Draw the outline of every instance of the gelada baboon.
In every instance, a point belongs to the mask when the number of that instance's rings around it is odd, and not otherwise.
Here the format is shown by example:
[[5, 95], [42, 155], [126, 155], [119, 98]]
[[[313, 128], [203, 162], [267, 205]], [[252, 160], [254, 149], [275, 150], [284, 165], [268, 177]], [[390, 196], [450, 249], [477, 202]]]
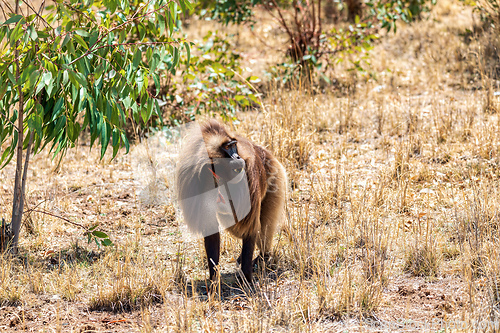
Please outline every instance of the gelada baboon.
[[219, 261], [220, 251], [220, 229], [226, 229], [243, 242], [241, 255], [238, 259], [243, 273], [247, 280], [251, 281], [253, 266], [252, 262], [255, 244], [260, 248], [260, 256], [267, 258], [271, 249], [273, 235], [283, 215], [286, 191], [286, 174], [283, 166], [269, 151], [230, 131], [217, 121], [211, 120], [198, 126], [194, 125], [187, 131], [182, 144], [176, 169], [176, 187], [178, 200], [186, 223], [191, 230], [203, 236], [209, 266], [210, 280], [214, 280]]

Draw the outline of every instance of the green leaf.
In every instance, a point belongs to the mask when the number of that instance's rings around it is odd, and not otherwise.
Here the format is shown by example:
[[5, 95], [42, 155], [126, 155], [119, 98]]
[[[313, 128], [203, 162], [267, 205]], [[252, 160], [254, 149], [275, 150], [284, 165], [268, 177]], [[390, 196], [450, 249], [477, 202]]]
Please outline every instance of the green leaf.
[[4, 25], [8, 25], [10, 24], [19, 22], [23, 17], [22, 15], [15, 15], [13, 16], [3, 23], [1, 24]]
[[116, 128], [114, 128], [112, 132], [112, 146], [119, 146], [120, 141], [119, 130]]
[[140, 112], [142, 119], [145, 125], [148, 122], [149, 118], [149, 113], [147, 107], [141, 107]]
[[43, 31], [37, 31], [38, 38], [41, 38], [42, 39], [51, 37], [51, 35]]
[[63, 130], [66, 125], [66, 117], [65, 115], [61, 115], [63, 116], [58, 117], [55, 127], [54, 132], [53, 130], [54, 136], [59, 136], [64, 133], [64, 130]]
[[147, 29], [145, 25], [141, 22], [140, 22], [138, 23], [137, 23], [136, 27], [139, 33], [138, 39], [141, 40], [143, 40], [147, 32]]
[[60, 112], [61, 112], [64, 101], [64, 98], [60, 97], [62, 98], [59, 98], [54, 106], [52, 118], [51, 120], [53, 121], [58, 117]]
[[73, 20], [68, 20], [68, 21], [65, 27], [65, 30], [68, 32], [72, 30], [74, 24]]
[[256, 83], [261, 82], [261, 79], [259, 77], [255, 76], [250, 76], [247, 80], [252, 83]]
[[118, 129], [114, 127], [112, 137], [113, 155], [113, 157], [114, 159], [120, 147], [120, 134]]
[[250, 100], [259, 105], [261, 104], [259, 102], [254, 94], [249, 94], [248, 97]]
[[2, 26], [4, 27], [0, 27], [0, 40], [1, 42], [4, 38], [8, 30], [9, 30], [7, 26]]
[[39, 75], [39, 71], [37, 69], [30, 74], [29, 81], [28, 90], [31, 90], [37, 82], [38, 80]]
[[4, 84], [0, 85], [0, 101], [2, 100], [6, 93], [7, 89], [9, 85], [5, 83], [1, 82]]
[[[173, 22], [177, 21], [177, 3], [174, 1], [173, 1], [169, 3], [170, 11], [170, 15], [172, 19], [172, 23]], [[172, 25], [172, 32], [174, 27]]]
[[[10, 162], [10, 160], [12, 157], [15, 150], [13, 149], [6, 149], [2, 154], [2, 155], [0, 159], [0, 164], [1, 164], [5, 161], [6, 161], [5, 164], [1, 165], [0, 169], [2, 168]], [[9, 155], [10, 153], [11, 155], [10, 157]], [[7, 160], [8, 155], [9, 157]]]
[[159, 105], [158, 99], [154, 99], [154, 108], [156, 112], [156, 114], [159, 118], [161, 123], [163, 123], [163, 118], [161, 113], [161, 109]]
[[117, 72], [113, 69], [111, 69], [108, 73], [108, 78], [111, 79], [116, 76]]
[[99, 31], [94, 31], [90, 36], [89, 45], [94, 46], [94, 45], [97, 41], [99, 37]]
[[181, 8], [181, 9], [184, 14], [188, 14], [188, 9], [185, 3], [185, 1], [181, 0], [179, 1]]
[[72, 34], [68, 33], [63, 40], [62, 45], [61, 43], [61, 48], [64, 48], [70, 40], [71, 36], [71, 35]]
[[175, 75], [175, 70], [178, 65], [179, 59], [179, 49], [176, 47], [174, 47], [173, 58], [172, 66], [171, 71], [172, 74]]
[[157, 18], [158, 18], [158, 22], [160, 31], [160, 35], [163, 35], [165, 30], [166, 24], [166, 22], [164, 16], [160, 13], [158, 13]]
[[101, 159], [103, 158], [107, 149], [107, 147], [109, 143], [111, 133], [111, 129], [109, 124], [108, 123], [104, 121], [101, 126]]
[[124, 132], [121, 132], [121, 137], [122, 141], [124, 144], [126, 148], [126, 153], [128, 153], [130, 148], [129, 142]]
[[9, 163], [12, 159], [14, 155], [14, 150], [15, 152], [14, 148], [12, 151], [8, 150], [5, 150], [0, 161], [0, 169], [3, 169], [6, 165], [10, 164]]
[[152, 75], [154, 83], [156, 88], [156, 92], [155, 96], [158, 96], [159, 92], [160, 92], [161, 86], [159, 78], [159, 75], [155, 73]]
[[138, 48], [135, 53], [134, 55], [133, 62], [133, 66], [134, 70], [137, 70], [142, 57], [142, 53], [140, 49]]
[[22, 29], [22, 21], [20, 22], [18, 22], [16, 26], [12, 31], [9, 37], [9, 43], [13, 46], [22, 36], [24, 32]]
[[138, 71], [137, 74], [138, 74], [135, 81], [136, 81], [137, 85], [138, 92], [141, 93], [145, 83], [144, 81], [144, 77], [141, 75], [139, 74], [142, 74], [141, 71]]
[[75, 33], [74, 37], [77, 43], [81, 45], [85, 50], [88, 50], [88, 46], [87, 44], [83, 39], [83, 38], [76, 34]]
[[103, 4], [106, 9], [112, 14], [114, 13], [118, 5], [117, 1], [111, 0], [103, 0]]
[[126, 98], [122, 100], [122, 102], [126, 110], [128, 110], [131, 106], [132, 102], [132, 98], [131, 100], [130, 96], [127, 96]]
[[86, 87], [87, 85], [87, 81], [83, 74], [81, 73], [74, 73], [76, 79], [81, 86]]
[[184, 46], [186, 50], [187, 55], [187, 59], [186, 66], [189, 66], [191, 57], [190, 46], [188, 42], [184, 42]]
[[100, 238], [109, 238], [109, 236], [105, 233], [101, 231], [95, 230], [93, 230], [92, 233], [93, 236]]
[[181, 6], [182, 11], [185, 13], [187, 13], [193, 9], [193, 5], [191, 4], [189, 0], [180, 0], [179, 2]]
[[171, 14], [170, 11], [167, 11], [167, 15], [168, 19], [167, 22], [167, 26], [169, 33], [169, 35], [171, 35], [173, 31], [174, 27], [174, 22]]
[[[29, 117], [27, 121], [29, 130], [35, 132], [38, 138], [42, 138], [42, 124], [43, 120], [41, 116], [36, 114], [33, 114], [33, 115]], [[29, 139], [29, 134], [25, 137]], [[39, 107], [43, 110], [42, 106]]]
[[34, 26], [29, 26], [27, 30], [29, 31], [27, 31], [30, 37], [33, 41], [36, 41], [38, 39], [38, 35]]
[[32, 64], [31, 63], [28, 67], [23, 70], [22, 70], [20, 79], [18, 82], [18, 84], [22, 85], [24, 83], [28, 80], [31, 73], [31, 72], [35, 70], [35, 66]]
[[51, 86], [53, 83], [52, 73], [50, 71], [43, 73], [41, 81], [43, 82], [45, 86]]
[[152, 115], [154, 110], [153, 111], [153, 107], [154, 101], [153, 103], [153, 98], [148, 98], [147, 107], [147, 114], [148, 120], [150, 119]]
[[106, 239], [101, 240], [101, 244], [104, 246], [112, 246], [113, 244], [113, 242], [108, 238], [104, 238]]
[[91, 35], [88, 32], [82, 29], [78, 29], [74, 32], [78, 35], [84, 37], [88, 37]]
[[69, 77], [68, 72], [66, 69], [63, 73], [63, 85], [65, 85], [68, 83]]
[[69, 78], [70, 82], [78, 89], [80, 88], [80, 86], [77, 79], [76, 74], [75, 72], [71, 71], [67, 71]]
[[81, 130], [80, 124], [76, 122], [75, 123], [71, 122], [71, 127], [69, 123], [68, 124], [68, 138], [69, 138], [71, 142], [75, 143], [77, 140]]
[[75, 50], [72, 40], [70, 39], [67, 45], [67, 49], [68, 51], [71, 55], [75, 55]]

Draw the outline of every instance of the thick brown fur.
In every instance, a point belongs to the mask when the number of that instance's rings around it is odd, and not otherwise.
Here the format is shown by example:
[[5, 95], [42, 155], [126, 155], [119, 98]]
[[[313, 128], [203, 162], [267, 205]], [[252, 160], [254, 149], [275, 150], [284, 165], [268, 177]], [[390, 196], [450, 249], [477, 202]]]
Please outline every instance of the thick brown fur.
[[[278, 160], [266, 149], [253, 143], [249, 140], [232, 132], [214, 119], [201, 124], [199, 129], [189, 131], [186, 136], [185, 144], [181, 150], [179, 161], [176, 172], [177, 178], [177, 190], [179, 198], [189, 197], [192, 186], [206, 188], [212, 186], [213, 179], [205, 177], [210, 173], [205, 170], [218, 159], [229, 159], [221, 148], [229, 142], [236, 142], [237, 152], [244, 161], [244, 170], [246, 174], [251, 207], [247, 215], [242, 219], [227, 229], [234, 236], [243, 240], [243, 249], [240, 257], [242, 270], [247, 279], [251, 280], [252, 263], [254, 244], [260, 249], [261, 256], [267, 257], [271, 249], [273, 236], [282, 217], [284, 210], [287, 180], [284, 168]], [[205, 246], [209, 262], [210, 276], [214, 278], [215, 270], [219, 260], [220, 237], [218, 233], [205, 237]], [[183, 206], [181, 199], [181, 208], [186, 219], [193, 219], [202, 220], [207, 214], [192, 215], [192, 204]], [[203, 221], [197, 221], [193, 229], [203, 229]]]

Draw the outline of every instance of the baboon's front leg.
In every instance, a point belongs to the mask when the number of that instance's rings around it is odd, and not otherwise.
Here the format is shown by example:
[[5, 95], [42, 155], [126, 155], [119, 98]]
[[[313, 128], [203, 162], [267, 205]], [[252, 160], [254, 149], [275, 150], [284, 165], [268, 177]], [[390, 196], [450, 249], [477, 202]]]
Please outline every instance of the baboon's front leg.
[[219, 263], [220, 249], [220, 233], [215, 233], [215, 234], [205, 237], [204, 240], [205, 247], [208, 263], [210, 276], [210, 280], [214, 281], [216, 274], [216, 267]]
[[253, 262], [252, 262], [256, 239], [255, 236], [248, 236], [243, 238], [243, 242], [241, 256], [240, 255], [241, 261], [241, 269], [245, 277], [249, 283], [252, 281]]

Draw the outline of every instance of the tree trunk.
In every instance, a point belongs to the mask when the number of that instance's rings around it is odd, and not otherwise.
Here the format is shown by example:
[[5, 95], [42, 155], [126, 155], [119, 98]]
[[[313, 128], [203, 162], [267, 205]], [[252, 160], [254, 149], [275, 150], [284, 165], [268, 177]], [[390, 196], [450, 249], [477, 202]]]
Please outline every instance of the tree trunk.
[[[22, 216], [22, 211], [24, 204], [24, 192], [22, 186], [22, 176], [23, 158], [22, 150], [23, 152], [24, 130], [24, 98], [21, 85], [18, 85], [18, 92], [19, 96], [18, 121], [17, 129], [18, 133], [18, 138], [16, 156], [17, 160], [16, 165], [16, 169], [14, 191], [12, 216], [11, 225], [13, 235], [12, 246], [12, 252], [16, 255]], [[20, 77], [19, 48], [19, 42], [16, 42], [15, 58], [16, 66], [16, 80], [18, 81]], [[18, 14], [19, 10], [19, 1], [16, 1], [15, 13]]]
[[[33, 143], [34, 137], [34, 133], [35, 132], [31, 131], [26, 153], [26, 155], [24, 163], [24, 167], [22, 175], [21, 186], [19, 194], [19, 203], [17, 207], [17, 212], [16, 229], [14, 229], [14, 223], [12, 223], [13, 229], [13, 252], [17, 254], [17, 248], [19, 236], [20, 229], [22, 220], [22, 216], [24, 208], [25, 194], [26, 183], [28, 168], [31, 149]], [[17, 174], [16, 177], [17, 180]]]

